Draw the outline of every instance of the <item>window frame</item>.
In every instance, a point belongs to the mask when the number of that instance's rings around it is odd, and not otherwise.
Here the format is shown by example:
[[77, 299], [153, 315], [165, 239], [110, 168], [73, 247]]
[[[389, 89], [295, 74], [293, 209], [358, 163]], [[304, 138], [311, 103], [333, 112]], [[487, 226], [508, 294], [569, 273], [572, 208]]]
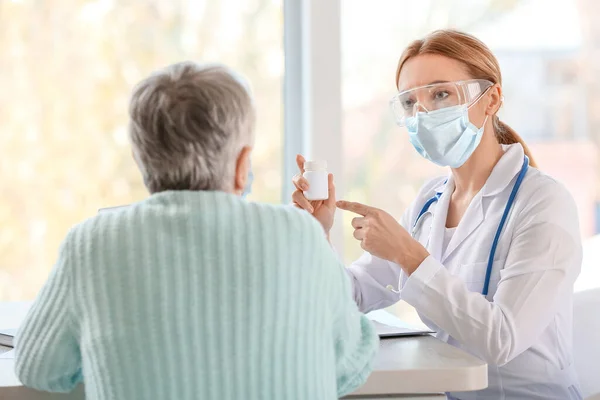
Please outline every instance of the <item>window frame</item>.
[[[283, 6], [284, 20], [284, 57], [285, 61], [283, 89], [284, 109], [284, 132], [282, 188], [282, 203], [286, 204], [290, 203], [293, 190], [292, 177], [299, 172], [295, 160], [296, 154], [303, 154], [307, 159], [324, 160], [328, 162], [328, 171], [336, 176], [336, 191], [338, 199], [344, 192], [342, 179], [343, 163], [342, 110], [341, 87], [341, 7], [340, 0], [284, 0]], [[341, 216], [337, 210], [336, 221], [329, 238], [339, 254], [343, 254], [343, 236]]]

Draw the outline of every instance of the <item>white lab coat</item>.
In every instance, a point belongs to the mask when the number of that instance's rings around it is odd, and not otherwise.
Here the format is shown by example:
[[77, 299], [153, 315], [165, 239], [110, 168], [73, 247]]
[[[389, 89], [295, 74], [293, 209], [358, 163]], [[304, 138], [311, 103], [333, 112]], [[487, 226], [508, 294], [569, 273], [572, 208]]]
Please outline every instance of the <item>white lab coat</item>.
[[[452, 177], [435, 179], [424, 186], [413, 204], [403, 215], [400, 224], [410, 232], [424, 203], [438, 192], [443, 192], [439, 201], [431, 206], [432, 215], [427, 216], [415, 236], [431, 254], [409, 278], [398, 265], [366, 253], [346, 269], [353, 283], [355, 300], [363, 312], [388, 306], [402, 299], [415, 307], [424, 323], [437, 332], [437, 338], [463, 349], [489, 363], [489, 387], [484, 391], [450, 394], [459, 399], [527, 400], [532, 399], [581, 399], [574, 371], [572, 355], [572, 312], [573, 284], [580, 271], [582, 251], [577, 211], [573, 198], [561, 184], [534, 168], [529, 168], [506, 222], [497, 247], [487, 299], [481, 294], [492, 242], [510, 193], [522, 166], [524, 154], [521, 144], [504, 146], [505, 152], [482, 189], [473, 199], [443, 254], [442, 245], [449, 201], [454, 185]], [[400, 293], [389, 290], [388, 284], [398, 289]]]

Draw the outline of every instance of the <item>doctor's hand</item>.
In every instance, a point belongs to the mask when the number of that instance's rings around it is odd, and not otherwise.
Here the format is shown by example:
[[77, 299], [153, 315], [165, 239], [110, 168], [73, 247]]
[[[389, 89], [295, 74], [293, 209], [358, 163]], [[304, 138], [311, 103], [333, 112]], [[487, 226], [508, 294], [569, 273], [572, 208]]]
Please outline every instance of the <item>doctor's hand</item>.
[[336, 207], [361, 215], [352, 220], [352, 225], [354, 229], [354, 237], [361, 242], [361, 246], [364, 250], [377, 257], [399, 264], [407, 275], [411, 275], [429, 255], [428, 251], [416, 240], [388, 213], [380, 209], [353, 202], [339, 201]]
[[312, 214], [321, 224], [328, 236], [333, 223], [336, 208], [335, 189], [332, 173], [328, 175], [328, 200], [310, 201], [305, 198], [303, 191], [309, 189], [309, 183], [303, 176], [305, 158], [301, 155], [297, 155], [296, 160], [300, 172], [292, 178], [296, 189], [292, 195], [293, 205], [297, 207], [305, 210]]

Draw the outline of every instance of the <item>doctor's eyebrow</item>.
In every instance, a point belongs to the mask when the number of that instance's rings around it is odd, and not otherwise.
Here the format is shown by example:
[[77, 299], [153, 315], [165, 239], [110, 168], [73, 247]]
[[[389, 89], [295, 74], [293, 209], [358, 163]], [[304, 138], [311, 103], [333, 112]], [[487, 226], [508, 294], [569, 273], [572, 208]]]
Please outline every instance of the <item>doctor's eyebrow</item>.
[[440, 83], [447, 83], [451, 81], [443, 80], [435, 80], [437, 81], [433, 81], [427, 84], [426, 86]]
[[399, 89], [400, 94], [401, 93], [406, 91], [426, 86], [442, 83], [448, 83], [452, 81], [444, 80], [436, 80], [434, 81], [433, 81], [424, 85], [421, 85], [413, 87], [406, 89]]

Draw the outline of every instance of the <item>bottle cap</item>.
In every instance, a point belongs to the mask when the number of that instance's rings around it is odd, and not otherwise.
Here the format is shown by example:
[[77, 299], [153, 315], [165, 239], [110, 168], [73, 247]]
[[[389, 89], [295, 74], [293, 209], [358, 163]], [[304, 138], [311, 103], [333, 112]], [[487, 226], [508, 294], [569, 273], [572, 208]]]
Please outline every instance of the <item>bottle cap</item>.
[[304, 165], [304, 169], [313, 171], [316, 170], [326, 170], [327, 168], [327, 162], [325, 161], [305, 161]]

